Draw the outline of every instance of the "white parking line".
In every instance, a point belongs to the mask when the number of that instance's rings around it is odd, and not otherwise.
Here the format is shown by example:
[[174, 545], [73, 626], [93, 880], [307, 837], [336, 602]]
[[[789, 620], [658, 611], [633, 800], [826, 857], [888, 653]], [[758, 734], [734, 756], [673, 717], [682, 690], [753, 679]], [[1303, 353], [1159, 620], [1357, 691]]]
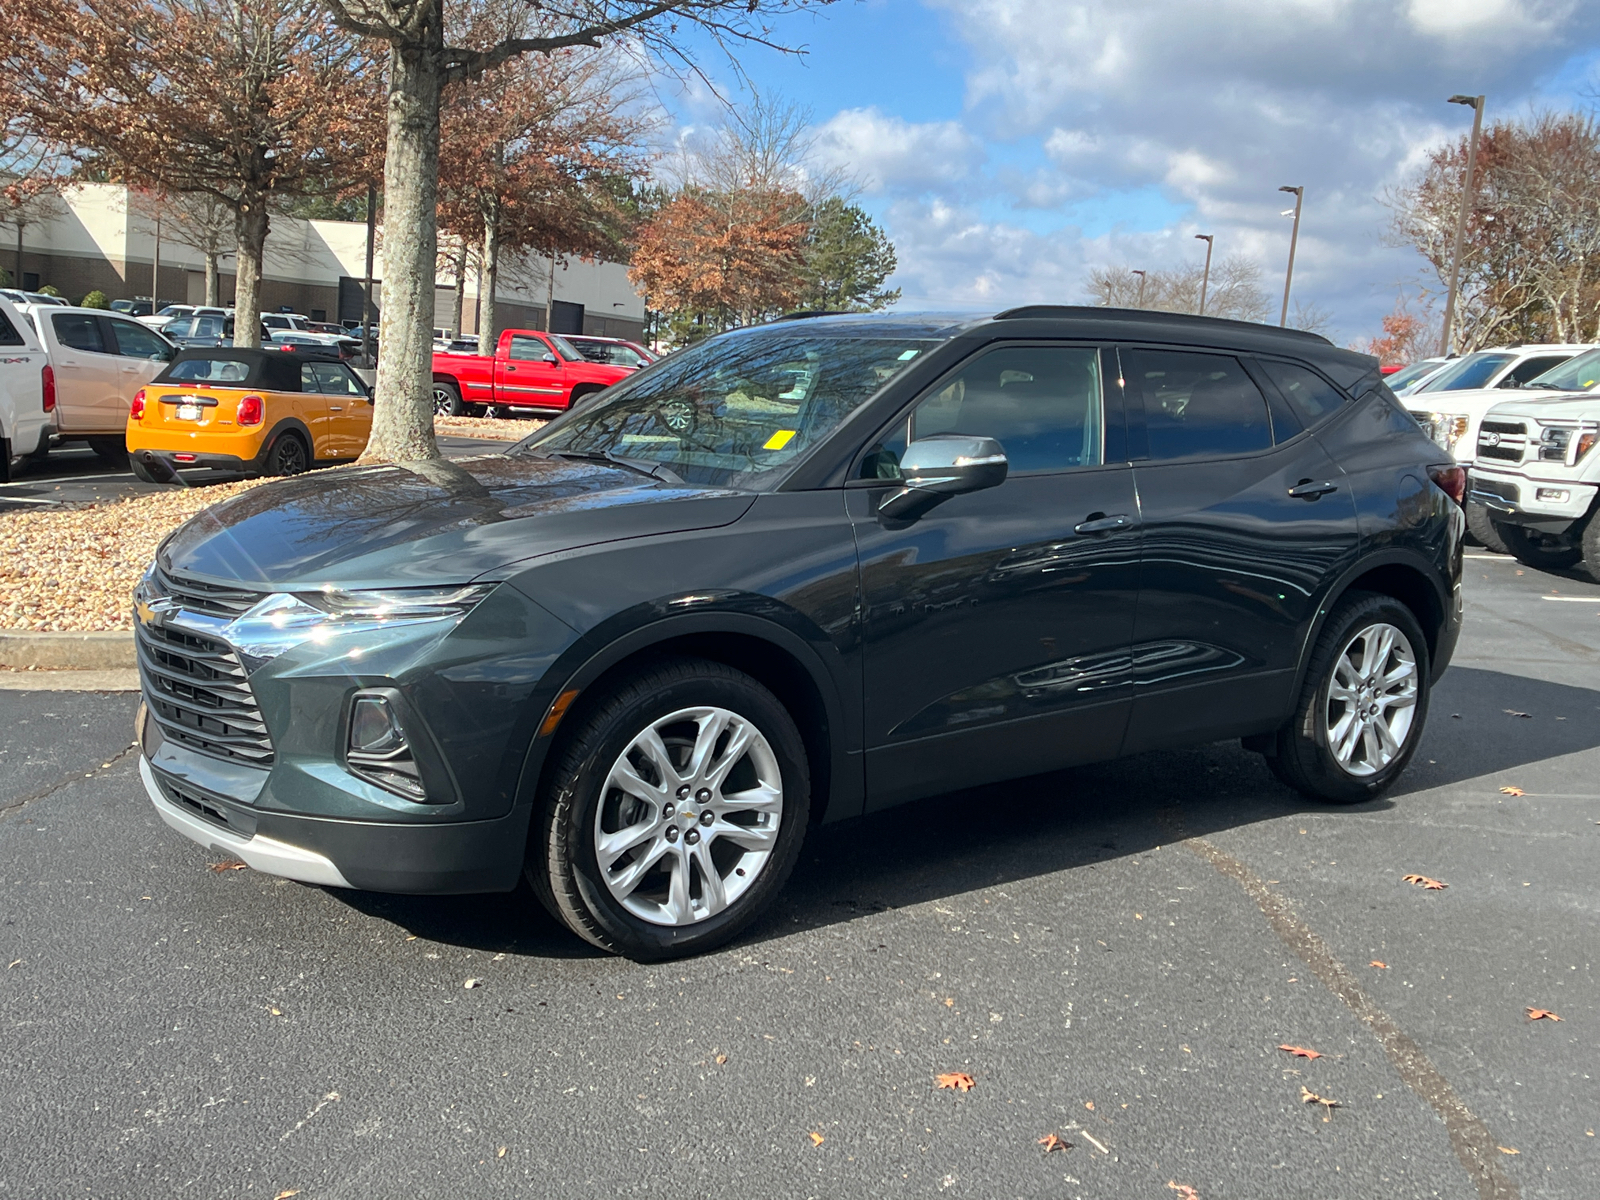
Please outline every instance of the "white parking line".
[[1548, 601], [1600, 604], [1600, 596], [1566, 596], [1544, 595], [1539, 598]]
[[1464, 558], [1471, 559], [1493, 561], [1508, 563], [1513, 563], [1517, 560], [1505, 555], [1489, 554], [1472, 554], [1468, 553], [1463, 555]]
[[0, 503], [29, 503], [49, 505], [58, 505], [61, 501], [45, 498], [18, 496], [11, 495], [0, 491]]

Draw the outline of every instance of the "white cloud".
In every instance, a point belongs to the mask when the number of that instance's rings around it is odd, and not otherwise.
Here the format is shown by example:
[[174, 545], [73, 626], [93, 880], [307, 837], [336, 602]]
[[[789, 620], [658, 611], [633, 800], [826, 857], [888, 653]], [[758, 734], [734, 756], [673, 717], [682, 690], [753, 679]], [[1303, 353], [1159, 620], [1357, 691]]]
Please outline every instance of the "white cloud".
[[841, 110], [818, 130], [816, 152], [826, 164], [857, 175], [867, 192], [914, 192], [965, 180], [983, 162], [984, 152], [980, 140], [957, 121], [914, 124], [871, 108]]

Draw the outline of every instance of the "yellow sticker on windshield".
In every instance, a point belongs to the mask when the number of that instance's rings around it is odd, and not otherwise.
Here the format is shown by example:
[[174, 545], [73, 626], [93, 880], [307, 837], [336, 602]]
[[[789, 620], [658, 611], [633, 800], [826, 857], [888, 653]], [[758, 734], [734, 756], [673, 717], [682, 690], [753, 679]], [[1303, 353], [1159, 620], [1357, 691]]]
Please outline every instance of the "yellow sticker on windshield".
[[767, 450], [780, 450], [788, 444], [796, 434], [795, 430], [782, 429], [775, 432], [764, 444], [763, 448]]

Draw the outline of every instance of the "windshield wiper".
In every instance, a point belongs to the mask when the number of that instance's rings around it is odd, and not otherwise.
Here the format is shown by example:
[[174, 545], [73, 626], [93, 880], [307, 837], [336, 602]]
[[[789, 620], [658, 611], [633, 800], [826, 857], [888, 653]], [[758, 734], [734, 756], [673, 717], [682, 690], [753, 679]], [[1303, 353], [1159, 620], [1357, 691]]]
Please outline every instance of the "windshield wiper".
[[660, 481], [682, 484], [683, 479], [662, 465], [620, 456], [606, 451], [554, 450], [548, 452], [550, 456], [585, 461], [601, 462], [621, 467]]

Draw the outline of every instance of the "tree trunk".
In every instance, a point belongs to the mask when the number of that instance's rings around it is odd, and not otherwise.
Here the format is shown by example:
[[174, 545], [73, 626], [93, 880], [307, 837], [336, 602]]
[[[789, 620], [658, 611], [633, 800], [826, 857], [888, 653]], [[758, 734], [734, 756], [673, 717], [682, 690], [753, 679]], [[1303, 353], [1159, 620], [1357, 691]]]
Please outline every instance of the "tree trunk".
[[549, 254], [547, 288], [547, 301], [545, 315], [545, 331], [550, 333], [553, 329], [554, 281], [556, 265], [556, 255], [553, 249]]
[[412, 461], [439, 457], [433, 429], [432, 384], [432, 331], [434, 324], [441, 80], [438, 60], [444, 44], [442, 2], [430, 5], [424, 23], [405, 44], [394, 44], [390, 55], [385, 172], [383, 303], [380, 323], [379, 356], [372, 430], [362, 461]]
[[207, 250], [204, 255], [205, 261], [205, 295], [204, 304], [208, 307], [218, 306], [219, 290], [219, 255], [213, 250]]
[[261, 278], [265, 243], [268, 230], [268, 214], [264, 197], [257, 195], [244, 198], [238, 211], [236, 226], [237, 251], [234, 346], [239, 347], [260, 347]]
[[484, 235], [479, 277], [479, 355], [493, 356], [496, 346], [496, 295], [499, 248], [497, 207], [492, 197], [484, 219]]
[[468, 251], [464, 238], [454, 264], [455, 290], [451, 329], [453, 336], [458, 338], [462, 336], [464, 325], [464, 301], [465, 279], [468, 262]]

